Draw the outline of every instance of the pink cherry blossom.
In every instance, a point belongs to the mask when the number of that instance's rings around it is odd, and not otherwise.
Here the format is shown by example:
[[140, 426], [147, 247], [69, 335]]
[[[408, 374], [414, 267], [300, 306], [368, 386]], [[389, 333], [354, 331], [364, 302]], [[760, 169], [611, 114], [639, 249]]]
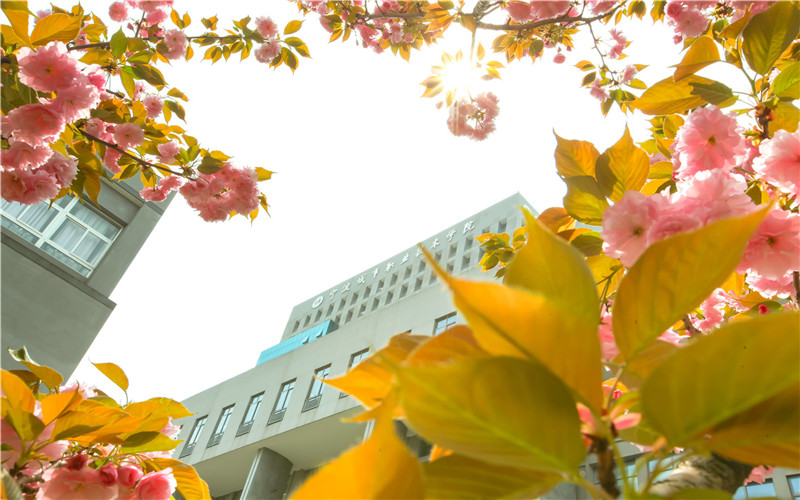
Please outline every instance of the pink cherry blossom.
[[689, 337], [685, 335], [681, 335], [677, 333], [672, 330], [668, 330], [659, 336], [657, 339], [674, 345], [677, 347], [684, 347], [686, 344], [683, 342]]
[[159, 10], [167, 9], [171, 8], [174, 2], [173, 0], [138, 0], [135, 5], [144, 12], [149, 14]]
[[602, 227], [603, 250], [607, 256], [619, 259], [627, 267], [631, 267], [647, 247], [647, 234], [657, 214], [657, 208], [655, 202], [638, 191], [627, 191], [621, 200], [608, 208], [604, 211]]
[[169, 163], [173, 162], [175, 157], [180, 153], [180, 148], [179, 144], [175, 141], [170, 141], [170, 142], [158, 145], [157, 148], [159, 152], [160, 156], [160, 161], [164, 163]]
[[170, 192], [180, 187], [182, 183], [181, 179], [176, 176], [163, 177], [156, 186], [152, 188], [146, 188], [140, 191], [140, 196], [147, 201], [159, 202], [164, 201]]
[[79, 78], [75, 79], [72, 86], [58, 91], [56, 99], [53, 101], [53, 105], [61, 114], [67, 122], [71, 122], [83, 118], [87, 118], [91, 109], [97, 105], [100, 101], [100, 92], [96, 86], [92, 85], [88, 77], [81, 74]]
[[531, 1], [532, 18], [533, 20], [554, 18], [566, 13], [570, 10], [571, 4], [569, 0], [537, 0], [532, 2]]
[[601, 101], [605, 101], [610, 96], [607, 90], [600, 86], [600, 80], [596, 79], [589, 88], [589, 92], [591, 96]]
[[766, 480], [766, 476], [770, 475], [774, 471], [774, 467], [770, 466], [755, 466], [752, 470], [750, 475], [745, 479], [744, 484], [753, 483], [763, 484]]
[[116, 497], [117, 490], [116, 486], [108, 486], [104, 484], [99, 472], [91, 468], [87, 467], [77, 471], [66, 468], [51, 468], [45, 471], [43, 475], [44, 482], [36, 496], [37, 500], [104, 500]]
[[505, 10], [514, 22], [523, 23], [530, 21], [533, 15], [533, 11], [529, 2], [515, 1], [510, 1], [507, 5]]
[[800, 195], [800, 131], [793, 133], [783, 130], [777, 130], [772, 139], [762, 142], [759, 148], [761, 155], [753, 160], [753, 170], [763, 179], [788, 194], [796, 196]]
[[42, 146], [51, 143], [59, 136], [66, 126], [65, 120], [55, 107], [50, 103], [35, 103], [24, 105], [9, 111], [7, 115], [14, 138], [35, 146]]
[[632, 81], [637, 73], [638, 73], [637, 69], [633, 66], [629, 64], [624, 70], [621, 76], [620, 81], [621, 84], [626, 84]]
[[793, 280], [793, 273], [790, 271], [784, 275], [774, 279], [766, 278], [754, 272], [749, 272], [744, 281], [755, 291], [767, 298], [777, 297], [786, 299], [794, 293]]
[[554, 56], [553, 61], [556, 64], [561, 64], [566, 61], [566, 56], [560, 52]]
[[724, 308], [727, 304], [727, 297], [722, 289], [717, 289], [701, 304], [701, 308], [704, 318], [697, 323], [697, 328], [703, 331], [708, 331], [718, 326], [724, 320], [724, 316], [723, 312]]
[[118, 475], [117, 470], [113, 464], [107, 463], [98, 469], [102, 483], [107, 486], [114, 485], [116, 484]]
[[747, 187], [746, 181], [740, 176], [724, 170], [701, 171], [690, 178], [678, 182], [678, 199], [677, 203], [685, 213], [690, 213], [702, 220], [704, 225], [720, 219], [744, 215], [753, 211], [756, 207], [751, 198], [745, 194]]
[[278, 28], [276, 23], [269, 17], [257, 17], [255, 20], [256, 29], [260, 35], [266, 39], [269, 38], [275, 38], [278, 33]]
[[[471, 103], [462, 98], [451, 106], [448, 121], [450, 132], [457, 136], [467, 136], [475, 140], [482, 140], [495, 130], [494, 120], [499, 112], [498, 97], [492, 93], [480, 93]], [[476, 126], [471, 125], [469, 121], [474, 121]]]
[[58, 193], [60, 188], [54, 176], [44, 169], [21, 168], [14, 170], [7, 170], [0, 173], [0, 194], [4, 200], [30, 205], [54, 198]]
[[125, 21], [128, 17], [128, 12], [127, 7], [124, 2], [118, 1], [111, 4], [109, 8], [109, 16], [113, 21], [117, 22], [121, 22]]
[[[685, 8], [679, 11], [675, 7], [668, 10], [667, 22], [674, 29], [677, 38], [681, 39], [686, 38], [694, 38], [703, 34], [708, 26], [708, 19], [701, 11], [696, 8]], [[695, 2], [680, 2], [690, 6]], [[676, 15], [669, 15], [672, 11]], [[677, 3], [671, 1], [671, 5]]]
[[163, 102], [158, 95], [149, 95], [142, 100], [143, 104], [147, 113], [148, 118], [155, 118], [162, 114], [163, 108]]
[[608, 52], [608, 56], [613, 59], [617, 59], [622, 55], [622, 51], [625, 49], [627, 40], [618, 30], [613, 29], [608, 32], [615, 42], [615, 43]]
[[614, 336], [612, 330], [612, 315], [607, 312], [603, 314], [602, 321], [599, 326], [598, 333], [601, 345], [602, 359], [604, 361], [613, 361], [620, 352], [616, 345]]
[[148, 473], [141, 478], [136, 486], [134, 494], [134, 499], [161, 500], [168, 500], [177, 486], [177, 482], [173, 476], [171, 468], [167, 468], [160, 471]]
[[71, 58], [63, 42], [49, 42], [45, 47], [40, 47], [34, 51], [26, 47], [21, 48], [17, 57], [19, 68], [19, 78], [22, 83], [36, 90], [44, 92], [50, 92], [68, 88], [74, 79], [80, 75], [76, 59]]
[[151, 26], [157, 25], [165, 21], [169, 17], [166, 11], [162, 9], [158, 9], [147, 14], [146, 19], [147, 23]]
[[59, 153], [55, 153], [39, 168], [51, 174], [54, 178], [59, 187], [64, 187], [70, 185], [77, 175], [77, 160], [66, 157]]
[[738, 132], [736, 119], [731, 115], [724, 114], [717, 106], [708, 106], [696, 110], [690, 114], [678, 132], [675, 144], [675, 150], [680, 156], [680, 168], [675, 170], [680, 178], [684, 178], [705, 170], [730, 168], [736, 166], [734, 162], [736, 156], [744, 153], [745, 147], [742, 137]]
[[185, 34], [180, 30], [168, 30], [164, 32], [163, 41], [169, 51], [163, 55], [168, 59], [179, 59], [185, 55], [188, 44], [188, 40]]
[[120, 485], [126, 488], [133, 488], [138, 480], [143, 476], [143, 472], [141, 468], [135, 465], [125, 464], [117, 468], [117, 480]]
[[604, 13], [609, 11], [616, 3], [617, 5], [617, 0], [586, 0], [585, 4], [589, 9], [595, 15]]
[[265, 63], [269, 63], [280, 54], [280, 46], [276, 39], [269, 39], [266, 43], [260, 44], [258, 48], [254, 52], [254, 56], [258, 62]]
[[0, 159], [3, 167], [7, 169], [23, 168], [28, 167], [37, 167], [45, 163], [53, 153], [53, 150], [48, 147], [42, 146], [32, 146], [24, 142], [11, 139], [9, 149], [3, 150]]
[[121, 157], [121, 153], [118, 151], [110, 147], [106, 147], [106, 151], [103, 158], [103, 162], [109, 170], [115, 173], [121, 172], [121, 168], [119, 164], [119, 160]]
[[748, 242], [743, 258], [738, 267], [738, 272], [753, 271], [765, 278], [772, 279], [778, 279], [784, 276], [788, 270], [800, 270], [800, 215], [776, 208], [771, 211], [762, 222]]
[[90, 84], [96, 87], [99, 91], [104, 92], [106, 83], [106, 73], [100, 66], [96, 64], [88, 65], [84, 70], [84, 74], [88, 79]]
[[111, 133], [107, 132], [107, 124], [98, 118], [91, 118], [86, 121], [83, 127], [84, 131], [89, 134], [100, 139], [108, 141], [112, 137]]
[[141, 145], [144, 139], [144, 133], [141, 127], [134, 123], [125, 123], [115, 126], [114, 139], [117, 145], [124, 149], [128, 149], [137, 146]]
[[180, 188], [180, 192], [184, 197], [189, 205], [199, 211], [200, 217], [207, 221], [222, 221], [228, 218], [230, 212], [247, 214], [258, 208], [258, 198], [259, 194], [256, 182], [257, 177], [253, 169], [237, 169], [226, 163], [221, 170], [213, 174], [200, 174], [197, 179], [187, 182]]

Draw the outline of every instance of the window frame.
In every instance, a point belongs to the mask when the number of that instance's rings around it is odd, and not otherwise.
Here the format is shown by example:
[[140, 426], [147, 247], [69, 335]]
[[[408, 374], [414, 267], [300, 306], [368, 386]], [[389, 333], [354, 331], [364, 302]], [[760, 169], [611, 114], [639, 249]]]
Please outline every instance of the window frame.
[[[280, 388], [273, 407], [272, 411], [268, 420], [267, 425], [283, 420], [296, 384], [296, 378], [283, 383]], [[281, 408], [277, 408], [282, 399], [285, 393], [286, 394]]]
[[193, 451], [205, 426], [208, 415], [196, 419], [189, 436], [181, 452], [180, 458], [190, 455]]
[[[249, 401], [236, 434], [238, 436], [249, 433], [257, 415], [265, 395], [265, 390], [257, 394], [252, 395]], [[251, 418], [248, 420], [247, 418], [250, 414], [253, 407], [255, 402], [255, 408], [252, 412]]]
[[221, 410], [220, 415], [207, 445], [207, 448], [218, 445], [227, 427], [233, 412], [235, 403], [225, 407]]
[[302, 410], [304, 412], [318, 407], [321, 401], [325, 384], [321, 381], [327, 378], [330, 374], [331, 364], [319, 368], [315, 370]]
[[[434, 324], [432, 336], [436, 336], [444, 332], [456, 324], [457, 316], [457, 311], [452, 312], [438, 318], [434, 322]], [[439, 330], [442, 325], [445, 326]]]
[[[101, 263], [112, 246], [124, 229], [124, 225], [113, 219], [92, 203], [77, 197], [62, 197], [51, 205], [46, 201], [33, 205], [24, 205], [3, 200], [0, 204], [0, 211], [5, 229], [18, 236], [67, 268], [88, 279]], [[80, 244], [86, 240], [88, 234], [106, 244], [93, 264], [73, 252]], [[68, 250], [53, 239], [56, 233], [69, 222], [83, 229], [83, 233], [74, 245], [72, 250]], [[109, 237], [71, 211], [78, 203], [115, 229], [115, 233]], [[45, 205], [49, 205], [48, 211], [52, 209], [54, 214], [41, 230], [35, 228], [20, 218], [29, 211]], [[12, 215], [7, 209], [8, 205], [21, 205], [23, 210], [17, 215]], [[12, 226], [6, 226], [8, 222], [27, 234], [22, 234]], [[66, 204], [61, 207], [60, 200], [66, 200]], [[63, 255], [67, 261], [72, 261], [73, 265], [58, 256]], [[35, 241], [28, 239], [25, 235], [30, 235]], [[53, 251], [47, 250], [48, 245]], [[78, 268], [85, 268], [85, 272]]]

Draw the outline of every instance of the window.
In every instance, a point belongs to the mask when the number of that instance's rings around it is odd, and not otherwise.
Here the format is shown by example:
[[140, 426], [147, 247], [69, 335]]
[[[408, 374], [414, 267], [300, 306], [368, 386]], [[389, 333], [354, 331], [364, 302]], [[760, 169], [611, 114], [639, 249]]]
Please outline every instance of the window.
[[327, 310], [326, 315], [326, 316], [330, 316], [332, 314], [334, 306], [333, 304], [330, 304]]
[[347, 313], [345, 320], [345, 322], [350, 322], [352, 318], [353, 314], [353, 310], [351, 308]]
[[422, 277], [420, 277], [416, 279], [416, 280], [414, 288], [414, 292], [419, 291], [422, 285], [423, 281]]
[[367, 286], [365, 290], [364, 295], [365, 298], [369, 296], [371, 292], [371, 287]]
[[376, 289], [376, 293], [380, 293], [383, 289], [385, 284], [384, 280], [380, 280], [378, 284]]
[[34, 205], [24, 205], [3, 200], [0, 206], [2, 210], [2, 226], [15, 233], [85, 277], [89, 277], [122, 229], [107, 219], [89, 204], [82, 204], [78, 198], [65, 196], [55, 201], [51, 208], [47, 201]]
[[504, 219], [500, 221], [498, 225], [498, 229], [497, 233], [506, 233], [507, 223], [506, 219]]
[[410, 277], [411, 273], [411, 268], [410, 266], [406, 268], [404, 274], [404, 278], [402, 279], [407, 279]]
[[233, 411], [234, 405], [229, 406], [224, 408], [221, 413], [214, 431], [208, 443], [207, 447], [213, 446], [219, 443], [226, 428]]
[[307, 315], [304, 321], [303, 326], [304, 327], [308, 326], [309, 323], [311, 318], [310, 315], [308, 317]]
[[401, 298], [405, 297], [408, 291], [408, 285], [406, 284], [404, 284], [401, 288], [399, 296]]
[[339, 310], [341, 310], [345, 308], [346, 306], [346, 299], [342, 298], [339, 304]]
[[794, 476], [790, 476], [787, 478], [789, 483], [791, 493], [793, 498], [800, 498], [800, 475], [796, 475]]
[[359, 311], [359, 317], [364, 315], [366, 312], [367, 303], [362, 303], [360, 308]]
[[436, 277], [434, 273], [432, 271], [429, 276], [429, 284], [432, 284], [436, 281]]
[[314, 322], [318, 322], [320, 320], [322, 311], [320, 310], [318, 310], [315, 317]]
[[749, 499], [770, 497], [775, 498], [776, 494], [772, 479], [766, 479], [763, 484], [751, 483], [745, 486], [741, 486], [735, 493], [732, 498], [736, 500], [741, 499]]
[[[358, 364], [358, 363], [369, 355], [369, 349], [368, 347], [351, 355], [350, 360], [348, 364], [348, 371]], [[342, 398], [347, 396], [347, 393], [341, 392], [339, 397]]]
[[242, 435], [248, 433], [251, 429], [259, 408], [263, 399], [264, 392], [251, 396], [245, 414], [237, 432], [236, 436]]
[[191, 454], [201, 434], [208, 416], [204, 416], [196, 420], [189, 437], [181, 453], [180, 457], [184, 457]]
[[472, 248], [474, 240], [473, 237], [468, 237], [465, 241], [464, 247], [464, 251], [470, 250]]
[[306, 411], [318, 407], [320, 403], [323, 391], [324, 385], [322, 381], [328, 377], [331, 365], [327, 365], [327, 366], [317, 369], [314, 374], [314, 378], [310, 386], [308, 395], [301, 411]]
[[390, 281], [389, 286], [394, 286], [396, 283], [398, 274], [396, 273], [394, 273], [391, 278]]
[[299, 320], [297, 320], [294, 325], [293, 330], [292, 328], [292, 333], [296, 333], [299, 328], [300, 324]]
[[385, 305], [386, 305], [390, 304], [393, 299], [393, 293], [391, 292], [387, 292], [386, 298], [385, 301]]
[[453, 312], [445, 316], [439, 318], [435, 321], [433, 335], [437, 335], [445, 331], [451, 326], [455, 324], [456, 320], [456, 312]]
[[452, 258], [455, 254], [457, 250], [457, 243], [453, 244], [449, 247], [448, 255], [448, 258]]
[[462, 259], [461, 268], [462, 272], [470, 267], [470, 257], [469, 255], [465, 255]]
[[359, 297], [358, 293], [354, 293], [352, 297], [350, 303], [352, 305], [356, 303]]
[[436, 253], [434, 257], [436, 262], [440, 262], [442, 259], [442, 252], [440, 251]]
[[267, 423], [268, 425], [282, 420], [289, 403], [294, 387], [296, 380], [292, 380], [282, 384], [279, 394], [276, 400], [275, 405]]
[[426, 269], [426, 264], [424, 261], [420, 261], [418, 268], [418, 272], [421, 273]]
[[380, 298], [376, 297], [373, 301], [372, 307], [371, 310], [372, 311], [376, 310], [379, 305], [380, 301]]
[[451, 262], [447, 263], [446, 267], [447, 273], [452, 274], [454, 269], [454, 264], [451, 260]]

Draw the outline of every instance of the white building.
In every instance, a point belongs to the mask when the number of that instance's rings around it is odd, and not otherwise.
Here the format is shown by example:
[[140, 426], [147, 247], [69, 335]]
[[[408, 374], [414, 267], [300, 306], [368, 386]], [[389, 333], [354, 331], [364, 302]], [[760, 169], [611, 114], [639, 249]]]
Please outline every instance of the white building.
[[[216, 500], [281, 499], [291, 494], [317, 469], [364, 439], [365, 424], [342, 423], [341, 419], [361, 413], [358, 401], [314, 379], [338, 376], [372, 352], [383, 347], [393, 335], [405, 332], [420, 335], [434, 335], [463, 320], [456, 311], [449, 292], [441, 285], [414, 245], [293, 307], [280, 343], [262, 352], [254, 368], [182, 401], [195, 415], [176, 421], [182, 427], [179, 438], [185, 442], [176, 449], [174, 456], [195, 467]], [[488, 232], [509, 234], [524, 223], [519, 206], [530, 206], [521, 195], [516, 194], [470, 217], [458, 222], [421, 242], [447, 271], [457, 276], [490, 280], [494, 273], [483, 273], [476, 267], [483, 253], [475, 237]], [[781, 498], [790, 496], [789, 481], [794, 485], [794, 497], [800, 496], [800, 475], [787, 477], [787, 471], [778, 471], [773, 476], [774, 492]], [[398, 431], [410, 449], [424, 459], [430, 451], [429, 445], [398, 422]], [[571, 485], [560, 485], [545, 498], [588, 498], [583, 490]], [[619, 445], [626, 457], [626, 473], [631, 472], [640, 450], [622, 441]], [[753, 498], [773, 485], [742, 487], [735, 498]], [[582, 467], [583, 474], [599, 484], [594, 463], [591, 458]], [[637, 480], [645, 481], [650, 471], [642, 470]]]
[[23, 368], [6, 352], [9, 347], [16, 349], [26, 346], [33, 360], [58, 370], [68, 380], [116, 305], [109, 296], [161, 217], [171, 198], [161, 203], [144, 202], [138, 195], [137, 179], [129, 179], [121, 183], [104, 181], [97, 203], [68, 196], [59, 199], [50, 207], [49, 201], [29, 206], [0, 200], [2, 255], [1, 301], [2, 365], [5, 369]]

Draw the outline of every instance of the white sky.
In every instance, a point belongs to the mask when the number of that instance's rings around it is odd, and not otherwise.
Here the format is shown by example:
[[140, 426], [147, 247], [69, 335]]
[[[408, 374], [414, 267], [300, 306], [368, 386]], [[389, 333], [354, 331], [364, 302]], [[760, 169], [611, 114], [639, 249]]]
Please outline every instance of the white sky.
[[[420, 98], [431, 65], [439, 62], [441, 46], [413, 53], [410, 64], [390, 54], [376, 54], [349, 41], [330, 44], [313, 13], [298, 35], [308, 44], [313, 59], [304, 59], [294, 76], [285, 66], [275, 71], [251, 58], [240, 64], [237, 57], [211, 65], [199, 58], [162, 69], [168, 83], [188, 94], [186, 130], [208, 148], [223, 150], [237, 166], [260, 166], [278, 173], [261, 186], [271, 206], [271, 218], [262, 213], [252, 225], [241, 216], [224, 223], [204, 223], [179, 197], [173, 202], [111, 296], [117, 306], [76, 372], [75, 378], [118, 395], [88, 361], [117, 363], [127, 372], [134, 401], [162, 395], [180, 400], [253, 367], [260, 352], [278, 342], [293, 306], [519, 190], [538, 211], [561, 204], [565, 189], [555, 172], [553, 128], [564, 138], [591, 140], [601, 151], [621, 137], [627, 120], [617, 108], [603, 119], [598, 102], [579, 86], [583, 74], [572, 65], [582, 59], [598, 60], [584, 43], [568, 55], [565, 65], [551, 64], [552, 51], [534, 65], [527, 61], [514, 63], [486, 87], [501, 99], [496, 132], [482, 143], [451, 135], [446, 126], [446, 111], [436, 109], [433, 100]], [[280, 27], [299, 15], [291, 2], [268, 2], [206, 2], [178, 0], [175, 9], [192, 15], [191, 35], [201, 32], [200, 17], [218, 14], [222, 28], [228, 19], [270, 14]], [[680, 61], [667, 28], [650, 26], [648, 18], [630, 48], [630, 62], [658, 61], [665, 66]], [[469, 34], [456, 25], [449, 29], [447, 51], [469, 50]], [[647, 140], [647, 131], [640, 118], [630, 127], [636, 141]], [[665, 71], [649, 69], [639, 75], [650, 84], [662, 78]], [[647, 41], [656, 38], [669, 53], [659, 55]], [[98, 1], [96, 11], [107, 20], [107, 2]], [[484, 44], [489, 51], [493, 32]]]

